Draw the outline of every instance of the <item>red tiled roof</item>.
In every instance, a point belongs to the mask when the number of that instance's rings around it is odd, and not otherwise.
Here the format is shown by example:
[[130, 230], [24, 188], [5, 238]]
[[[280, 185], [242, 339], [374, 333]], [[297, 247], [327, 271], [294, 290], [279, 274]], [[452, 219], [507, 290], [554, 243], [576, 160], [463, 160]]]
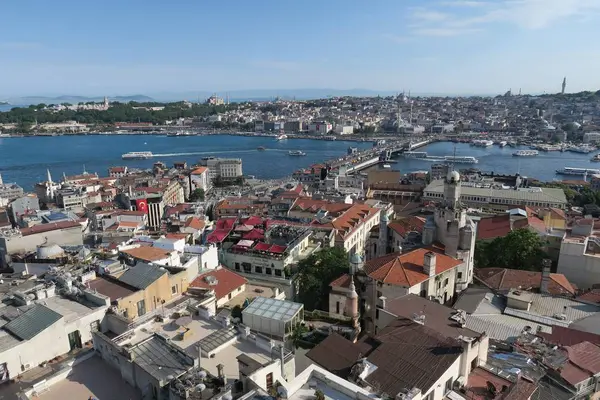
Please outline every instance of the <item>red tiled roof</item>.
[[190, 173], [193, 175], [200, 175], [207, 171], [209, 169], [206, 167], [199, 167], [195, 169]]
[[274, 244], [267, 250], [272, 253], [279, 254], [283, 253], [287, 248], [286, 246], [282, 246]]
[[172, 239], [177, 240], [186, 239], [188, 236], [188, 234], [184, 233], [167, 233], [165, 236], [166, 239]]
[[47, 232], [60, 229], [65, 229], [77, 227], [81, 228], [81, 224], [77, 222], [69, 221], [60, 221], [62, 222], [42, 224], [27, 228], [22, 228], [20, 233], [24, 236], [27, 236], [39, 233]]
[[581, 295], [576, 298], [576, 300], [591, 303], [597, 304], [600, 303], [600, 289], [593, 289]]
[[126, 250], [122, 250], [122, 252], [131, 256], [138, 259], [150, 262], [157, 261], [168, 257], [170, 254], [169, 252], [158, 248], [142, 246], [142, 247], [133, 248]]
[[184, 226], [188, 229], [188, 227], [193, 229], [200, 230], [204, 228], [206, 223], [202, 220], [196, 217], [189, 217], [186, 221]]
[[[495, 290], [508, 290], [519, 287], [526, 288], [540, 289], [542, 276], [542, 272], [500, 268], [480, 268], [475, 270], [475, 277], [482, 281], [488, 286]], [[574, 295], [576, 290], [563, 274], [551, 273], [548, 288], [549, 293], [555, 295]]]
[[394, 285], [409, 287], [419, 284], [430, 278], [424, 271], [423, 266], [425, 254], [431, 251], [436, 254], [436, 275], [453, 268], [463, 263], [462, 261], [446, 255], [437, 248], [421, 248], [402, 254], [398, 253], [394, 253], [370, 260], [365, 265], [364, 269], [368, 276], [378, 281]]
[[574, 329], [554, 325], [552, 328], [552, 333], [539, 332], [535, 335], [542, 337], [547, 342], [553, 345], [564, 346], [570, 346], [585, 342], [589, 342], [600, 346], [600, 335], [588, 332], [581, 331]]
[[228, 236], [231, 231], [229, 230], [221, 229], [217, 229], [213, 231], [207, 236], [207, 242], [210, 243], [219, 243], [221, 242]]
[[241, 220], [241, 221], [243, 224], [252, 226], [261, 225], [263, 224], [263, 219], [257, 216], [251, 216], [249, 217]]
[[262, 229], [254, 228], [249, 232], [245, 233], [242, 238], [248, 240], [259, 240], [264, 239], [264, 232]]
[[560, 373], [561, 377], [571, 384], [575, 385], [599, 373], [600, 373], [600, 348], [592, 343], [587, 342], [583, 342], [572, 346], [565, 347], [569, 360], [569, 361], [561, 366]]
[[351, 278], [350, 274], [343, 274], [343, 275], [331, 282], [329, 286], [333, 288], [333, 287], [337, 287], [348, 288], [350, 287], [351, 279]]
[[317, 200], [307, 197], [302, 197], [297, 199], [290, 208], [290, 211], [297, 210], [315, 212], [322, 210], [327, 211], [333, 213], [337, 213], [348, 210], [352, 207], [352, 204], [338, 203], [333, 203], [326, 200]]
[[[189, 286], [193, 288], [197, 288], [210, 289], [215, 291], [216, 298], [220, 299], [226, 296], [248, 282], [245, 278], [225, 268], [221, 268], [216, 270], [207, 272], [200, 275], [191, 282]], [[210, 285], [206, 280], [207, 276], [213, 276], [218, 282], [214, 285]]]
[[121, 173], [125, 172], [126, 167], [111, 167], [109, 170], [110, 172], [115, 173]]
[[415, 231], [421, 233], [425, 224], [426, 220], [421, 217], [414, 216], [406, 218], [399, 220], [390, 222], [388, 226], [393, 231], [402, 236], [406, 235], [409, 231]]
[[494, 239], [498, 237], [502, 237], [506, 235], [511, 232], [511, 216], [507, 212], [507, 214], [484, 218], [480, 219], [477, 225], [477, 240], [487, 240]]
[[262, 251], [266, 251], [271, 247], [269, 244], [262, 242], [260, 242], [256, 244], [253, 249], [255, 250]]
[[237, 218], [220, 218], [216, 223], [215, 225], [217, 229], [226, 229], [231, 230], [235, 224], [237, 220]]

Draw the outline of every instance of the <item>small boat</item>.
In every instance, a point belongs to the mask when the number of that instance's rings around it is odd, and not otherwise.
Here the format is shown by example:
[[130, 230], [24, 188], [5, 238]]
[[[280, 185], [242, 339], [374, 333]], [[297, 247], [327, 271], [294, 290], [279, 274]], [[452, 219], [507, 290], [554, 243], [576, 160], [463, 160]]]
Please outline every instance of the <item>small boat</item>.
[[596, 162], [600, 162], [600, 153], [598, 154], [596, 154], [593, 158], [592, 156], [591, 161]]
[[502, 148], [506, 146], [508, 144], [507, 141], [500, 141], [499, 144], [500, 147]]
[[264, 151], [267, 149], [263, 146], [260, 146], [256, 149], [259, 151]]
[[276, 137], [276, 140], [280, 141], [282, 140], [286, 140], [288, 138], [286, 134], [281, 134]]
[[289, 150], [288, 155], [293, 156], [306, 156], [306, 153], [298, 150], [294, 151], [290, 151]]

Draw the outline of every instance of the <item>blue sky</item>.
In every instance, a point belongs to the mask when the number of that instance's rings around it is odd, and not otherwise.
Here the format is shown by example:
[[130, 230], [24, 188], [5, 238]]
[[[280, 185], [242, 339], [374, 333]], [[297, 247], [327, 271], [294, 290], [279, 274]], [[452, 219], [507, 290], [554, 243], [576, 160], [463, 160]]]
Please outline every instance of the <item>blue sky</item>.
[[220, 1], [198, 0], [155, 0], [51, 1], [32, 0], [28, 1], [4, 1], [0, 10], [0, 96], [77, 94], [89, 95], [258, 89], [325, 88], [345, 89], [360, 88], [387, 91], [411, 90], [416, 93], [500, 93], [510, 89], [531, 93], [559, 91], [563, 75], [568, 77], [568, 91], [600, 90], [600, 53], [597, 42], [600, 37], [600, 0], [240, 0]]

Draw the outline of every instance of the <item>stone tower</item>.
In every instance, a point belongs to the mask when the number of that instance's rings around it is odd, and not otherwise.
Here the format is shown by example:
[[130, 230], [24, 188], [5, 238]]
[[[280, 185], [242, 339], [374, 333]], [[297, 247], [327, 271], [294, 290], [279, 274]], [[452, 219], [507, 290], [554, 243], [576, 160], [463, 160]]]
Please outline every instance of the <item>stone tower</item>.
[[358, 305], [358, 296], [354, 282], [354, 278], [352, 276], [349, 288], [349, 292], [347, 296], [346, 302], [345, 313], [348, 316], [352, 318], [352, 325], [354, 328], [358, 327], [359, 314]]
[[444, 181], [444, 197], [440, 206], [435, 210], [433, 220], [426, 223], [423, 233], [423, 242], [426, 246], [431, 244], [432, 239], [444, 245], [446, 255], [462, 260], [464, 264], [458, 269], [457, 284], [457, 290], [464, 290], [473, 279], [473, 264], [475, 240], [475, 225], [467, 215], [466, 210], [460, 202], [461, 190], [461, 177], [457, 171], [450, 170]]
[[562, 86], [561, 94], [564, 94], [566, 89], [566, 75], [563, 79]]
[[378, 257], [383, 256], [387, 254], [388, 242], [388, 234], [389, 236], [388, 228], [389, 218], [386, 212], [384, 214], [382, 209], [382, 214], [380, 220], [379, 232], [377, 248], [377, 254], [374, 256]]

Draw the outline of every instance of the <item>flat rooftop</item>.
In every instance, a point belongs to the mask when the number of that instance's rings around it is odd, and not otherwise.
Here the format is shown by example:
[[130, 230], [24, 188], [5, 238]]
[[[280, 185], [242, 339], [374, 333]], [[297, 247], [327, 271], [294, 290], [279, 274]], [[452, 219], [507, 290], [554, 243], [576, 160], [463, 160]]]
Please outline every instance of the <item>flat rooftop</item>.
[[101, 400], [108, 399], [117, 399], [140, 400], [142, 399], [141, 393], [124, 381], [117, 370], [104, 363], [102, 359], [97, 356], [94, 356], [89, 359], [82, 362], [74, 366], [72, 372], [63, 380], [50, 387], [50, 388], [35, 399], [42, 400], [89, 399], [91, 395]]
[[[169, 321], [165, 322], [152, 322], [141, 327], [136, 333], [128, 342], [133, 345], [149, 337], [154, 333], [159, 333], [172, 339], [173, 343], [183, 349], [191, 356], [197, 358], [200, 352], [198, 345], [199, 342], [217, 331], [227, 329], [222, 326], [203, 319], [198, 316], [192, 316], [192, 322], [187, 326], [190, 330], [182, 341], [179, 333], [184, 329], [179, 327], [173, 322]], [[224, 373], [229, 383], [239, 378], [239, 374], [237, 356], [244, 354], [262, 364], [268, 364], [271, 360], [271, 355], [266, 351], [259, 348], [252, 342], [238, 338], [238, 341], [227, 347], [216, 354], [214, 358], [201, 357], [200, 362], [200, 366], [214, 376], [218, 376], [217, 365], [224, 364]]]

